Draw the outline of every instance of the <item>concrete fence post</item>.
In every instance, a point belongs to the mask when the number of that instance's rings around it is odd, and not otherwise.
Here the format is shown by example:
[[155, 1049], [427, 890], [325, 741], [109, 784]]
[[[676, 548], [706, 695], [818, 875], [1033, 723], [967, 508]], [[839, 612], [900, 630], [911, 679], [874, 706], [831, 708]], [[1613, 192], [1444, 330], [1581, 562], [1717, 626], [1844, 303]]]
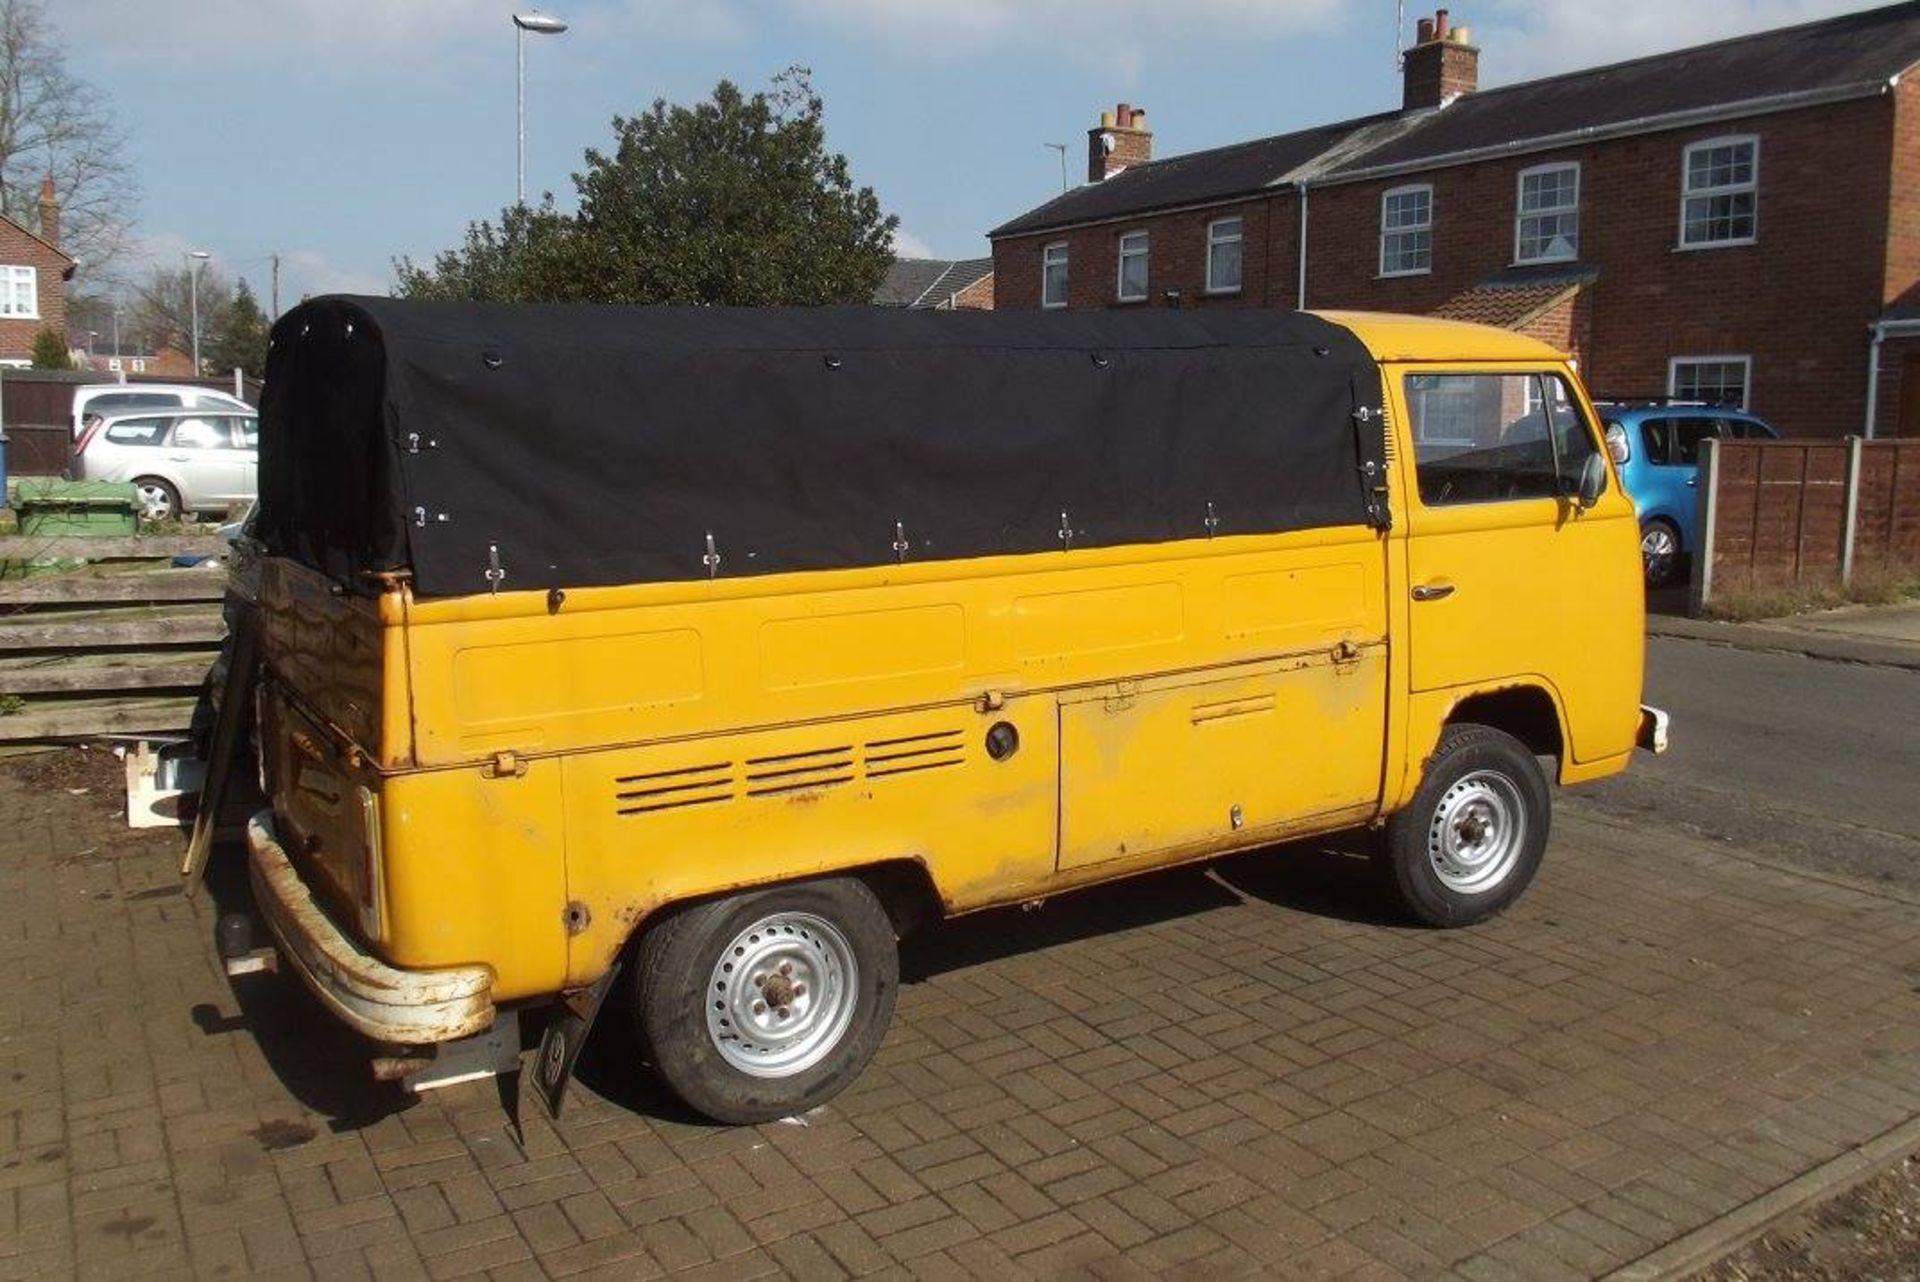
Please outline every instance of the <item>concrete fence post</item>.
[[1863, 452], [1863, 439], [1858, 436], [1850, 436], [1846, 438], [1847, 454], [1845, 489], [1842, 524], [1841, 583], [1843, 588], [1850, 586], [1853, 578], [1859, 509], [1859, 498]]
[[1697, 545], [1694, 549], [1690, 578], [1689, 613], [1698, 616], [1711, 598], [1715, 546], [1719, 469], [1721, 442], [1709, 436], [1701, 442], [1698, 468], [1697, 507]]

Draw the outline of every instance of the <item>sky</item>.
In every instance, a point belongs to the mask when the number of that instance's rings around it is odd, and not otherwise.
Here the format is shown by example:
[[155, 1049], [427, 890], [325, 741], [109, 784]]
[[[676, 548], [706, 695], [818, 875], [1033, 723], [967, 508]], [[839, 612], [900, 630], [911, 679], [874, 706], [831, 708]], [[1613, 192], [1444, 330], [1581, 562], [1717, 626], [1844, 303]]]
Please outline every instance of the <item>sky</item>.
[[[541, 0], [571, 30], [526, 40], [528, 198], [549, 190], [568, 208], [585, 148], [607, 145], [614, 115], [637, 113], [653, 100], [695, 101], [725, 77], [752, 90], [792, 63], [808, 66], [825, 105], [830, 144], [901, 221], [897, 250], [918, 257], [986, 255], [985, 232], [1060, 191], [1060, 157], [1045, 144], [1067, 143], [1069, 180], [1085, 179], [1086, 131], [1118, 100], [1147, 108], [1157, 156], [1219, 145], [1398, 106], [1394, 0]], [[141, 255], [175, 266], [187, 247], [209, 250], [226, 275], [247, 277], [266, 301], [269, 254], [282, 255], [281, 305], [328, 291], [387, 292], [397, 256], [422, 258], [459, 242], [469, 221], [493, 216], [514, 198], [515, 44], [508, 0], [53, 0], [46, 10], [67, 44], [71, 68], [109, 98], [129, 130], [140, 195], [132, 215]], [[1849, 0], [1457, 0], [1452, 21], [1473, 27], [1484, 85], [1502, 84], [1873, 6]], [[1431, 10], [1409, 0], [1406, 23]]]

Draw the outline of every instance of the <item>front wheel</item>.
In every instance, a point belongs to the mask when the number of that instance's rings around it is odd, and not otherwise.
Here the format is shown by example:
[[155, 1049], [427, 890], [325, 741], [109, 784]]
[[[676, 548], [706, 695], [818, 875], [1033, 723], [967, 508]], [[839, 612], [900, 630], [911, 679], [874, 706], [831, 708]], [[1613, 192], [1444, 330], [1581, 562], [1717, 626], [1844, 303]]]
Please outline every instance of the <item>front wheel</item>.
[[830, 1099], [852, 1082], [872, 1059], [890, 1022], [898, 984], [898, 957], [892, 921], [873, 891], [860, 880], [837, 878], [757, 891], [687, 907], [645, 932], [636, 956], [635, 1013], [642, 1052], [671, 1090], [692, 1108], [722, 1123], [753, 1124], [804, 1112]]
[[1445, 927], [1469, 925], [1492, 917], [1516, 901], [1536, 873], [1547, 842], [1550, 820], [1550, 796], [1546, 779], [1533, 753], [1514, 737], [1489, 726], [1457, 725], [1446, 728], [1413, 801], [1389, 821], [1384, 863], [1395, 899], [1422, 924]]
[[1666, 587], [1677, 575], [1681, 558], [1680, 538], [1677, 527], [1663, 518], [1656, 517], [1647, 521], [1642, 530], [1641, 548], [1646, 586], [1650, 588]]

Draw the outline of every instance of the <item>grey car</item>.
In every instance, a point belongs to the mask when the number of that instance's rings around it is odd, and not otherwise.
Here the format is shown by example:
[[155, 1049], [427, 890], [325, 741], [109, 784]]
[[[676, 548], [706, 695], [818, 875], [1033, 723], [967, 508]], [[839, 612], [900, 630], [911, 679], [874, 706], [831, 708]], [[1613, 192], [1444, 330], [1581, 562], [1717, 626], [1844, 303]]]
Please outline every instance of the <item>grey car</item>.
[[253, 501], [257, 492], [258, 420], [255, 414], [197, 409], [114, 415], [90, 422], [75, 445], [73, 472], [77, 478], [134, 483], [148, 519], [168, 519], [187, 513], [218, 511]]

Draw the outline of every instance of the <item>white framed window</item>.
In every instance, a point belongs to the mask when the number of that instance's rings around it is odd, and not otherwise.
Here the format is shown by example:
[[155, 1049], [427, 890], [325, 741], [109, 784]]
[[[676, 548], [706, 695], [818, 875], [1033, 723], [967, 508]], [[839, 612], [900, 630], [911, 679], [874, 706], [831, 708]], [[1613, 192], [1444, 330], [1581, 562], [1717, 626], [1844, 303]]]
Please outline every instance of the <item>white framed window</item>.
[[1242, 287], [1243, 218], [1231, 217], [1210, 221], [1207, 230], [1207, 257], [1206, 292], [1210, 294], [1238, 293]]
[[1064, 241], [1046, 246], [1043, 250], [1042, 279], [1042, 306], [1048, 308], [1065, 308], [1068, 302], [1068, 246]]
[[1679, 244], [1683, 249], [1753, 244], [1757, 239], [1757, 210], [1759, 139], [1753, 136], [1713, 138], [1686, 146], [1683, 155]]
[[37, 270], [30, 266], [0, 266], [0, 317], [35, 319], [39, 317], [37, 286]]
[[1669, 395], [1675, 399], [1743, 409], [1747, 408], [1751, 391], [1752, 358], [1744, 355], [1674, 356], [1669, 365]]
[[1395, 187], [1382, 195], [1379, 273], [1383, 277], [1430, 274], [1432, 262], [1433, 188], [1429, 183]]
[[1579, 257], [1579, 208], [1580, 166], [1576, 163], [1557, 163], [1524, 169], [1518, 177], [1516, 212], [1515, 262], [1520, 264], [1571, 261]]
[[1119, 238], [1116, 291], [1118, 301], [1144, 301], [1148, 296], [1149, 234], [1143, 230], [1124, 234]]

